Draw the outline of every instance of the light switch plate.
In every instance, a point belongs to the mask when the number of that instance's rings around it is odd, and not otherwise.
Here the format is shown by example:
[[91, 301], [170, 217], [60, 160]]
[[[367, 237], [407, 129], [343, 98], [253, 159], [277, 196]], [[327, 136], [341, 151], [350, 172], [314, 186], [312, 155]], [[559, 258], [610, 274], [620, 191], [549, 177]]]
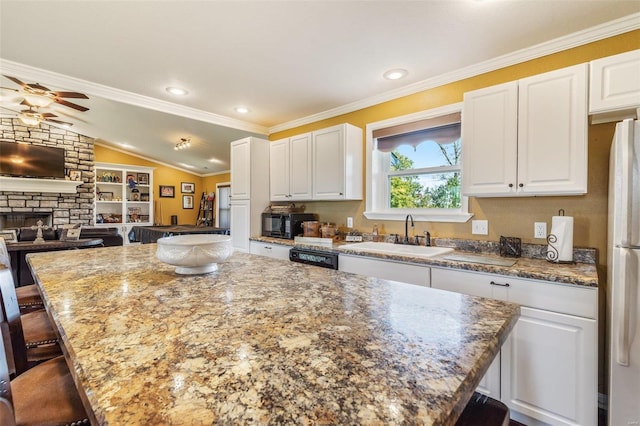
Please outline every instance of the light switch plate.
[[488, 220], [472, 220], [472, 234], [484, 235], [488, 235]]
[[347, 226], [348, 228], [352, 228], [353, 226], [353, 217], [347, 217]]

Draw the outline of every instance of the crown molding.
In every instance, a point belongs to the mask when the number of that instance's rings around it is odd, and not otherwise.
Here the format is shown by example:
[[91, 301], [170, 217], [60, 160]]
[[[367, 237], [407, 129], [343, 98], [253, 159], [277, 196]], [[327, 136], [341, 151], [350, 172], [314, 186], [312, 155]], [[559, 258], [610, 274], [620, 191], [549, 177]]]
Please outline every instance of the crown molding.
[[[119, 152], [127, 155], [135, 157], [157, 164], [176, 170], [184, 172], [194, 176], [203, 177], [208, 176], [185, 168], [181, 168], [174, 165], [170, 164], [154, 159], [129, 151], [115, 147], [100, 140], [96, 139], [94, 142], [94, 145], [98, 145], [113, 151]], [[221, 174], [226, 172], [217, 172]]]
[[48, 85], [61, 87], [110, 100], [124, 103], [140, 107], [213, 124], [265, 135], [269, 129], [263, 126], [185, 106], [99, 84], [23, 64], [0, 58], [0, 69], [3, 74], [15, 75], [21, 78], [37, 81], [46, 81]]
[[365, 108], [430, 89], [479, 75], [492, 71], [590, 43], [635, 30], [640, 29], [640, 12], [622, 18], [546, 42], [523, 49], [466, 67], [405, 86], [319, 113], [270, 127], [267, 131], [271, 134], [349, 113]]

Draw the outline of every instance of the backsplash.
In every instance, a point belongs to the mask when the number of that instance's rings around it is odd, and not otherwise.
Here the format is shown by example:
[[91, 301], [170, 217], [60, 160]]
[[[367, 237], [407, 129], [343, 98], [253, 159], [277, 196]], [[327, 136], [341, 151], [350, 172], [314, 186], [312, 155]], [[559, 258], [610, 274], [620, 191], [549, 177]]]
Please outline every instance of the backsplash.
[[67, 177], [72, 170], [77, 170], [81, 172], [81, 179], [83, 183], [77, 187], [76, 193], [14, 192], [0, 190], [0, 216], [9, 217], [34, 214], [51, 216], [51, 225], [55, 226], [67, 224], [93, 225], [94, 191], [94, 139], [60, 128], [41, 123], [38, 127], [26, 127], [19, 119], [3, 118], [0, 121], [0, 130], [3, 140], [63, 148], [65, 149], [65, 166]]

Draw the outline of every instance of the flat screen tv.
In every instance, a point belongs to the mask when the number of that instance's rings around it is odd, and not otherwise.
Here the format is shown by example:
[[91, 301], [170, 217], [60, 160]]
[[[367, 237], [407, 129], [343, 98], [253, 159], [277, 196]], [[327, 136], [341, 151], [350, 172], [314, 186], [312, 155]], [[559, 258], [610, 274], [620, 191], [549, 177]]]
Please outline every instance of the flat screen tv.
[[0, 175], [16, 177], [47, 178], [65, 178], [65, 153], [63, 148], [51, 147], [19, 143], [4, 141], [0, 141]]

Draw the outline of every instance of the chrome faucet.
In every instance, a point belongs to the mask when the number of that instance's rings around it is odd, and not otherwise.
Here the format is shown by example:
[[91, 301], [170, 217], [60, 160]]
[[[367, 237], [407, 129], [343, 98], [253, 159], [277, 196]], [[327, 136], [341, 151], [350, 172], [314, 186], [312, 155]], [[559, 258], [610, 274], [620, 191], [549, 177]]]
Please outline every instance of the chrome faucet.
[[411, 220], [411, 226], [413, 229], [414, 225], [414, 220], [411, 214], [408, 214], [405, 219], [405, 236], [404, 234], [403, 244], [410, 244], [408, 234], [408, 222], [410, 218]]

